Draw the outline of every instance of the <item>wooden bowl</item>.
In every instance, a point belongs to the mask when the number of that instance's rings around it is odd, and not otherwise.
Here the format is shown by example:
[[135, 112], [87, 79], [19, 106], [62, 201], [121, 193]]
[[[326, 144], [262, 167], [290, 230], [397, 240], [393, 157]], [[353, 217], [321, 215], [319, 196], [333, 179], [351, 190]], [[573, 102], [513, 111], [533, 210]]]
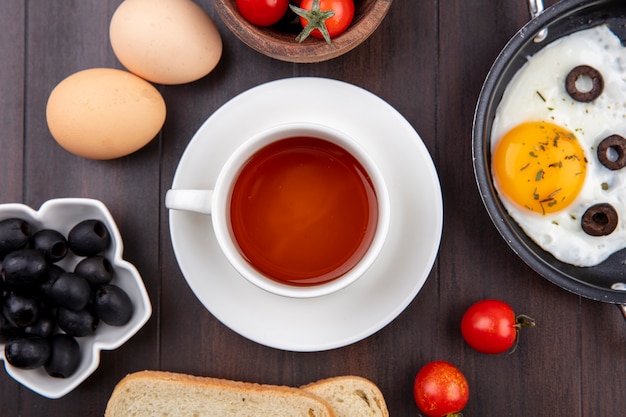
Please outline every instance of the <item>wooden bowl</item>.
[[325, 61], [339, 56], [355, 48], [369, 37], [377, 28], [387, 13], [393, 0], [355, 0], [355, 14], [353, 22], [347, 30], [342, 34], [332, 38], [332, 45], [328, 45], [323, 39], [314, 38], [310, 36], [299, 44], [295, 39], [299, 32], [299, 27], [278, 24], [270, 27], [257, 27], [246, 21], [238, 11], [235, 0], [215, 0], [215, 5], [218, 13], [228, 28], [243, 42], [260, 53], [279, 60], [300, 63], [311, 63]]

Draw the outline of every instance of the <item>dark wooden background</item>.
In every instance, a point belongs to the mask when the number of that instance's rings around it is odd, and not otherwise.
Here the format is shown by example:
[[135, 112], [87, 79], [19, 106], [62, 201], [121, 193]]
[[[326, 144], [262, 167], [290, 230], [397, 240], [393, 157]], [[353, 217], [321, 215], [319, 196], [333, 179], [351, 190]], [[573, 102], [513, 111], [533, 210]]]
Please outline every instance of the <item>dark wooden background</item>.
[[[395, 0], [385, 21], [371, 38], [352, 52], [331, 61], [317, 64], [291, 64], [270, 59], [248, 48], [224, 27], [210, 0], [197, 1], [215, 20], [223, 36], [225, 51], [218, 68], [206, 78], [189, 85], [160, 87], [169, 109], [164, 130], [149, 146], [130, 156], [108, 162], [87, 161], [65, 152], [51, 138], [45, 122], [45, 103], [52, 88], [69, 74], [90, 67], [120, 67], [108, 42], [108, 23], [120, 0], [1, 0], [0, 9], [0, 203], [23, 202], [37, 209], [46, 199], [61, 197], [89, 197], [103, 200], [116, 219], [125, 241], [125, 257], [141, 271], [154, 307], [153, 317], [135, 337], [116, 351], [102, 353], [100, 368], [82, 385], [64, 398], [51, 401], [25, 389], [0, 370], [0, 416], [101, 416], [114, 385], [127, 373], [144, 369], [159, 369], [266, 383], [299, 385], [321, 378], [343, 374], [357, 374], [374, 380], [384, 393], [392, 416], [418, 415], [412, 394], [413, 378], [422, 364], [439, 358], [455, 363], [466, 375], [472, 390], [465, 416], [626, 416], [626, 324], [615, 306], [583, 299], [548, 283], [519, 260], [500, 237], [483, 208], [474, 181], [471, 156], [472, 115], [482, 83], [497, 54], [529, 17], [524, 0]], [[173, 256], [164, 201], [179, 158], [194, 132], [211, 113], [236, 94], [266, 81], [295, 76], [319, 76], [339, 79], [361, 86], [382, 97], [403, 114], [420, 134], [432, 154], [441, 179], [445, 212], [443, 237], [439, 257], [427, 283], [409, 307], [390, 324], [370, 338], [343, 348], [317, 353], [291, 353], [258, 345], [229, 330], [205, 310], [186, 285]], [[524, 333], [516, 353], [493, 356], [477, 353], [464, 344], [458, 327], [463, 311], [473, 302], [486, 297], [506, 300], [518, 311], [535, 317], [539, 326]], [[294, 104], [304, 96], [294, 91]]]

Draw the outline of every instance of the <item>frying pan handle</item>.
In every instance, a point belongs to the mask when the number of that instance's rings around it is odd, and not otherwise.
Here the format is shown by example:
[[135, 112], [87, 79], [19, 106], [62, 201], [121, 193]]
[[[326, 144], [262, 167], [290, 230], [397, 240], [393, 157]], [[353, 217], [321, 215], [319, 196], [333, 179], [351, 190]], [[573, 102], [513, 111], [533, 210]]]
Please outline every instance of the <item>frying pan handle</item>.
[[[531, 18], [535, 18], [542, 13], [544, 9], [543, 0], [528, 0], [528, 5]], [[542, 42], [547, 36], [548, 29], [544, 28], [535, 36], [534, 41], [537, 42]]]
[[530, 13], [532, 18], [534, 18], [538, 16], [544, 9], [543, 0], [528, 0], [528, 4]]
[[[611, 286], [612, 289], [617, 290], [626, 291], [626, 283], [619, 282], [615, 283]], [[618, 308], [620, 308], [621, 311], [624, 316], [625, 320], [626, 318], [626, 303], [622, 304], [617, 304]]]

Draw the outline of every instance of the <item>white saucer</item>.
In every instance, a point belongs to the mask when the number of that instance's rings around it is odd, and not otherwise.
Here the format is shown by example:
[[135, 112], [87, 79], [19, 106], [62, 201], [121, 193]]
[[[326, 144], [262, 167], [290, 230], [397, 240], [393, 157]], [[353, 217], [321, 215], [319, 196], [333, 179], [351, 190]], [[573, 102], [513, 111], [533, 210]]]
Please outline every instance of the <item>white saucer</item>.
[[387, 241], [374, 265], [354, 284], [334, 294], [310, 299], [293, 299], [270, 294], [249, 283], [234, 270], [220, 250], [212, 231], [211, 219], [207, 215], [171, 210], [169, 215], [172, 243], [179, 266], [192, 291], [209, 311], [224, 324], [244, 337], [267, 346], [292, 351], [319, 351], [345, 346], [368, 337], [395, 319], [412, 301], [427, 279], [437, 254], [442, 233], [443, 211], [440, 183], [430, 154], [419, 136], [411, 126], [395, 109], [372, 93], [350, 84], [330, 79], [301, 77], [274, 81], [253, 88], [237, 96], [218, 109], [200, 128], [190, 142], [179, 163], [171, 188], [211, 188], [226, 157], [242, 142], [256, 132], [281, 123], [299, 121], [327, 124], [357, 138], [378, 164], [387, 183], [391, 206], [391, 219]]

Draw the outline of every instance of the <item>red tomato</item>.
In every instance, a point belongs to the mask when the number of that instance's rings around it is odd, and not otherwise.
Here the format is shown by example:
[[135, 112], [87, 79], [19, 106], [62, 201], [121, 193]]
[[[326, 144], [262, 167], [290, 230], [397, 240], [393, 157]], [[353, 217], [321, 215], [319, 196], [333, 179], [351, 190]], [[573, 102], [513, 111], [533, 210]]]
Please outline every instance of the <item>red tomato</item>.
[[251, 23], [258, 26], [269, 26], [278, 22], [285, 14], [289, 5], [289, 0], [236, 0], [236, 4], [239, 11], [244, 18]]
[[[318, 38], [324, 38], [323, 34], [318, 27], [323, 24], [326, 28], [330, 37], [333, 37], [344, 32], [350, 25], [354, 17], [355, 7], [353, 0], [319, 0], [319, 7], [314, 7], [315, 0], [302, 0], [300, 7], [309, 13], [303, 14], [299, 14], [302, 27], [306, 28], [310, 20], [315, 24], [316, 29], [312, 30], [311, 35]], [[331, 11], [335, 14], [327, 18], [322, 18], [320, 22], [315, 22], [313, 17], [320, 12]]]
[[470, 306], [463, 316], [461, 323], [461, 331], [464, 339], [471, 347], [480, 352], [484, 353], [495, 354], [502, 353], [510, 349], [515, 345], [518, 336], [518, 332], [521, 327], [534, 326], [534, 320], [524, 315], [516, 316], [513, 310], [507, 303], [497, 300], [482, 300]]
[[469, 387], [465, 377], [460, 370], [450, 363], [443, 361], [436, 361], [426, 364], [418, 373], [414, 382], [414, 397], [417, 405], [422, 412], [429, 417], [446, 417], [461, 416], [460, 411], [464, 408], [468, 401], [469, 397]]

